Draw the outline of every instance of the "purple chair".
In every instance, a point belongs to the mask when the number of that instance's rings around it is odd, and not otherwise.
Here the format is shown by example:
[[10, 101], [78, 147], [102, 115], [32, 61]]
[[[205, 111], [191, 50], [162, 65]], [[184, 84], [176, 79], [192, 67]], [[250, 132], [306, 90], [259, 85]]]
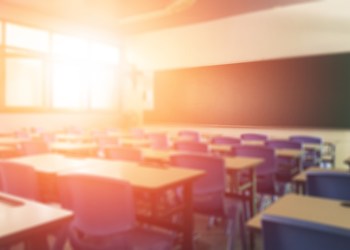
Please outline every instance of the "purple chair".
[[147, 136], [150, 141], [150, 144], [151, 148], [156, 149], [165, 150], [170, 148], [170, 145], [167, 134], [165, 133], [149, 133]]
[[[228, 239], [227, 249], [231, 249], [233, 245], [233, 238], [235, 235], [235, 223], [240, 222], [240, 226], [243, 234], [244, 227], [243, 216], [240, 210], [241, 208], [238, 203], [231, 200], [225, 199], [225, 191], [226, 187], [225, 182], [226, 171], [225, 169], [224, 160], [220, 157], [198, 154], [177, 154], [171, 156], [170, 163], [175, 166], [193, 169], [204, 170], [206, 175], [197, 180], [194, 184], [193, 189], [194, 208], [195, 212], [209, 216], [221, 217], [227, 219], [228, 223], [227, 225]], [[242, 236], [242, 242], [245, 242]]]
[[68, 228], [66, 233], [72, 245], [73, 249], [88, 250], [135, 249], [147, 249], [162, 250], [173, 249], [174, 238], [168, 233], [153, 230], [138, 226], [136, 221], [133, 191], [131, 185], [125, 181], [94, 176], [77, 174], [71, 174], [58, 176], [58, 185], [63, 207], [70, 209], [74, 211], [74, 218]]
[[[302, 156], [301, 158], [293, 158], [285, 156], [278, 156], [277, 154], [277, 160], [276, 158], [277, 163], [278, 171], [277, 169], [276, 177], [277, 181], [282, 183], [286, 186], [283, 188], [287, 188], [287, 184], [290, 184], [293, 177], [294, 176], [299, 173], [300, 169], [300, 165], [302, 160]], [[284, 140], [270, 140], [266, 142], [266, 146], [275, 149], [293, 149], [302, 150], [302, 145], [300, 142]]]
[[104, 154], [107, 159], [111, 159], [125, 161], [129, 161], [138, 162], [142, 161], [142, 151], [136, 148], [121, 146], [109, 146], [104, 148]]
[[240, 138], [233, 137], [227, 136], [216, 136], [211, 139], [211, 143], [216, 144], [220, 144], [235, 145], [239, 145], [240, 143]]
[[20, 143], [20, 151], [21, 151], [23, 155], [31, 155], [48, 153], [49, 152], [49, 148], [48, 143], [43, 140], [27, 140], [29, 141], [24, 141]]
[[185, 138], [191, 140], [189, 141], [194, 141], [199, 142], [200, 140], [200, 135], [198, 131], [188, 130], [182, 130], [178, 132], [178, 136], [181, 137], [187, 137]]
[[198, 152], [207, 153], [208, 151], [208, 145], [205, 143], [198, 142], [194, 141], [179, 141], [174, 144], [174, 148], [179, 151], [194, 152]]
[[305, 154], [303, 162], [303, 168], [305, 169], [311, 166], [320, 166], [321, 162], [321, 146], [322, 146], [323, 142], [322, 138], [313, 136], [299, 135], [294, 135], [289, 137], [290, 142], [291, 141], [298, 142], [302, 144], [312, 144], [320, 147], [320, 148], [305, 148], [304, 146], [305, 152]]
[[241, 137], [240, 135], [241, 140], [251, 140], [262, 141], [266, 141], [268, 140], [268, 136], [264, 134], [256, 133], [243, 133], [242, 135], [241, 133]]
[[2, 191], [25, 198], [35, 200], [40, 200], [37, 174], [33, 167], [29, 165], [23, 164], [7, 161], [0, 161], [0, 179]]

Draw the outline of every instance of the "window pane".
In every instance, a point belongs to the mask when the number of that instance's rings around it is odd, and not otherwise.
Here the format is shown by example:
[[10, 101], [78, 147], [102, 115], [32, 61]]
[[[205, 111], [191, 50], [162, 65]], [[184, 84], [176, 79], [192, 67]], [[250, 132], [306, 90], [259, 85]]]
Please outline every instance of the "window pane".
[[38, 107], [44, 105], [43, 81], [44, 77], [44, 69], [43, 62], [37, 59], [19, 58], [7, 58], [5, 61], [5, 105], [13, 107]]
[[97, 43], [91, 43], [90, 50], [90, 59], [94, 61], [98, 61], [112, 63], [116, 64], [119, 63], [120, 57], [120, 53], [119, 49], [115, 47]]
[[54, 108], [82, 109], [87, 107], [87, 101], [88, 79], [88, 69], [84, 63], [80, 63], [65, 61], [61, 61], [59, 62], [55, 62], [53, 66], [52, 95], [52, 104]]
[[6, 35], [5, 37], [7, 46], [12, 46], [20, 48], [33, 50], [37, 51], [44, 52], [48, 51], [49, 45], [49, 33], [45, 31], [37, 29], [22, 26], [9, 23], [6, 23]]
[[117, 107], [118, 103], [117, 95], [118, 91], [118, 78], [117, 80], [118, 74], [115, 65], [96, 65], [90, 69], [90, 107], [93, 109], [112, 109]]
[[0, 44], [2, 44], [2, 39], [3, 25], [2, 27], [3, 24], [0, 20]]
[[80, 59], [87, 58], [88, 46], [88, 42], [82, 39], [67, 36], [55, 34], [53, 37], [53, 52], [54, 56], [59, 57], [66, 59]]

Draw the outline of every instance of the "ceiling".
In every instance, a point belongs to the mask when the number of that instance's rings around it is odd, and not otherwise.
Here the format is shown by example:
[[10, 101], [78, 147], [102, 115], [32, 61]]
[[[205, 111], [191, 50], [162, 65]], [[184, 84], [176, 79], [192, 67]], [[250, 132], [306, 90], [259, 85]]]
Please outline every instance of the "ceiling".
[[266, 9], [318, 0], [217, 0], [2, 0], [3, 3], [14, 7], [48, 15], [55, 17], [104, 28], [126, 34], [132, 34], [156, 30], [207, 21]]

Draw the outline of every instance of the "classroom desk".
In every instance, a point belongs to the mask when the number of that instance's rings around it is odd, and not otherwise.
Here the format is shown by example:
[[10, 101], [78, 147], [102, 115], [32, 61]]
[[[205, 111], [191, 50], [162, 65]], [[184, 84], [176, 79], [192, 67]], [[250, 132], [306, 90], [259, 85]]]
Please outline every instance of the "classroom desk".
[[32, 201], [20, 198], [15, 196], [0, 192], [0, 248], [8, 246], [25, 240], [29, 245], [31, 249], [48, 249], [45, 243], [47, 231], [58, 229], [61, 226], [69, 221], [73, 217], [73, 213], [70, 211], [52, 207]]
[[48, 154], [41, 154], [28, 156], [24, 156], [6, 159], [9, 161], [30, 165], [34, 168], [38, 175], [39, 188], [40, 192], [40, 196], [42, 200], [48, 202], [57, 201], [58, 197], [58, 193], [56, 183], [57, 174], [69, 170], [78, 168], [84, 166], [84, 159], [72, 158], [66, 157], [59, 154], [50, 153]]
[[[203, 171], [197, 170], [170, 167], [158, 168], [153, 168], [148, 166], [144, 166], [136, 164], [130, 165], [125, 165], [125, 163], [120, 161], [105, 160], [99, 159], [89, 159], [84, 162], [85, 166], [77, 169], [65, 172], [64, 174], [75, 173], [89, 174], [111, 178], [121, 179], [127, 181], [137, 190], [144, 192], [146, 192], [151, 195], [151, 212], [148, 216], [143, 215], [139, 215], [138, 218], [146, 222], [178, 231], [183, 233], [183, 250], [189, 250], [193, 249], [193, 232], [194, 228], [193, 215], [193, 208], [192, 185], [195, 180], [205, 174]], [[183, 204], [177, 208], [177, 212], [181, 210], [184, 216], [182, 225], [177, 224], [166, 221], [159, 214], [159, 198], [163, 192], [174, 187], [183, 187]]]
[[22, 142], [28, 140], [28, 139], [19, 138], [15, 137], [0, 137], [0, 145], [10, 146], [15, 148]]
[[[350, 218], [350, 211], [349, 207], [342, 206], [340, 201], [315, 197], [292, 194], [287, 194], [278, 200], [266, 209], [249, 220], [246, 223], [247, 228], [253, 232], [261, 232], [262, 228], [262, 218], [263, 214], [273, 215], [322, 224], [350, 230], [350, 220], [344, 218]], [[251, 244], [251, 249], [253, 249], [255, 245]]]
[[249, 220], [248, 220], [246, 224], [249, 229], [256, 231], [261, 231], [262, 227], [261, 220], [263, 214], [266, 214], [302, 220], [346, 229], [350, 230], [350, 220], [345, 218], [350, 218], [350, 211], [349, 207], [342, 206], [341, 201], [309, 196], [303, 196], [295, 194], [287, 194], [278, 200], [266, 209]]
[[123, 138], [119, 138], [119, 143], [122, 145], [134, 147], [139, 148], [146, 147], [150, 145], [150, 140], [146, 138], [139, 138], [125, 137]]
[[305, 193], [305, 185], [307, 178], [307, 172], [317, 171], [318, 173], [319, 171], [326, 172], [346, 172], [349, 170], [341, 169], [328, 169], [322, 168], [315, 166], [316, 167], [311, 167], [306, 170], [300, 172], [300, 173], [293, 177], [292, 181], [296, 186], [297, 193], [301, 193], [301, 194]]
[[78, 134], [60, 133], [55, 135], [55, 139], [56, 141], [65, 142], [91, 142], [93, 141], [93, 137], [89, 134]]
[[144, 216], [138, 217], [149, 223], [155, 223], [161, 226], [176, 230], [184, 233], [184, 249], [193, 249], [192, 243], [193, 225], [192, 190], [192, 182], [203, 175], [204, 171], [193, 170], [180, 168], [162, 167], [164, 168], [144, 167], [136, 163], [111, 160], [92, 158], [79, 159], [77, 158], [68, 158], [61, 155], [53, 154], [44, 154], [40, 155], [12, 158], [11, 161], [27, 164], [33, 166], [35, 170], [42, 174], [48, 185], [51, 185], [51, 191], [57, 192], [56, 179], [58, 174], [79, 173], [90, 174], [126, 180], [137, 190], [141, 190], [150, 193], [154, 200], [165, 190], [178, 186], [182, 186], [184, 191], [184, 201], [186, 201], [181, 208], [181, 212], [183, 210], [185, 225], [175, 225], [170, 223], [166, 223], [160, 220], [157, 216], [157, 202], [152, 202], [151, 215], [146, 217]]
[[50, 149], [52, 152], [61, 153], [70, 156], [94, 156], [97, 154], [98, 146], [96, 143], [90, 142], [55, 142], [50, 144]]
[[[240, 194], [243, 190], [248, 189], [250, 195], [248, 198], [250, 201], [250, 207], [252, 214], [255, 214], [256, 210], [255, 202], [256, 198], [256, 167], [263, 162], [263, 159], [254, 157], [228, 156], [222, 156], [225, 162], [225, 166], [230, 182], [229, 188], [227, 194], [242, 197]], [[173, 150], [159, 150], [147, 148], [143, 148], [142, 153], [143, 157], [147, 160], [151, 160], [159, 162], [168, 163], [171, 155], [184, 153], [184, 152]], [[238, 172], [247, 170], [248, 172], [250, 182], [245, 183], [241, 186], [238, 177]]]

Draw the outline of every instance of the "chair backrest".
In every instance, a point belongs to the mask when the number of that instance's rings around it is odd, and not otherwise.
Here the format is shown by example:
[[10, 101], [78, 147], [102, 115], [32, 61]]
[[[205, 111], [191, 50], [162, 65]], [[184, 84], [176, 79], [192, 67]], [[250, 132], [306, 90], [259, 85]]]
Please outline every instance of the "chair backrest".
[[6, 161], [0, 161], [0, 177], [1, 187], [3, 191], [8, 193], [30, 199], [35, 200], [39, 200], [39, 192], [38, 179], [37, 174], [33, 167], [29, 165], [17, 163]]
[[313, 172], [307, 172], [306, 193], [313, 196], [317, 196], [327, 198], [337, 199], [344, 200], [350, 200], [350, 173], [346, 172], [317, 172], [311, 171]]
[[23, 155], [31, 155], [47, 153], [49, 152], [49, 148], [48, 143], [43, 140], [27, 140], [29, 141], [24, 141], [20, 143], [20, 149]]
[[241, 146], [237, 146], [233, 148], [234, 154], [238, 156], [252, 157], [256, 157], [264, 159], [264, 162], [259, 165], [256, 170], [257, 175], [268, 175], [276, 173], [277, 169], [276, 162], [276, 158], [275, 154], [274, 149], [262, 146], [253, 146], [243, 145]]
[[104, 150], [104, 154], [106, 158], [111, 159], [127, 161], [133, 161], [138, 162], [142, 160], [142, 153], [140, 149], [130, 147], [122, 146], [113, 146], [109, 147], [105, 147]]
[[296, 141], [282, 140], [268, 140], [265, 145], [272, 148], [287, 149], [302, 149], [302, 145], [301, 143]]
[[182, 130], [178, 132], [178, 136], [185, 136], [187, 140], [195, 141], [199, 142], [200, 140], [200, 133], [198, 131], [188, 130]]
[[136, 138], [146, 138], [146, 134], [143, 128], [132, 128], [131, 131], [131, 135]]
[[269, 215], [264, 214], [262, 218], [263, 231], [263, 238], [264, 250], [309, 250], [313, 249], [322, 250], [336, 249], [337, 250], [345, 250], [349, 249], [350, 243], [350, 231], [345, 229], [336, 228], [331, 226], [293, 219]]
[[222, 144], [235, 145], [239, 145], [240, 143], [240, 139], [235, 137], [225, 136], [216, 136], [211, 139], [211, 143], [216, 144]]
[[318, 144], [322, 144], [322, 138], [313, 136], [299, 135], [294, 135], [289, 137], [289, 140], [298, 142], [303, 143]]
[[193, 187], [194, 201], [195, 211], [210, 214], [219, 213], [223, 211], [223, 201], [225, 189], [225, 167], [224, 162], [222, 158], [210, 155], [196, 154], [175, 154], [170, 157], [170, 161], [171, 165], [176, 166], [187, 168], [204, 170], [207, 174], [196, 180]]
[[124, 181], [89, 175], [75, 174], [68, 174], [58, 176], [58, 186], [60, 198], [62, 202], [63, 207], [73, 210], [74, 214], [72, 225], [84, 233], [91, 236], [106, 236], [133, 228], [136, 223], [135, 212], [132, 188], [129, 183]]
[[181, 151], [194, 152], [200, 152], [204, 153], [208, 152], [208, 145], [205, 143], [203, 143], [195, 141], [179, 141], [174, 144], [174, 148], [177, 150]]
[[242, 133], [240, 137], [242, 141], [243, 140], [255, 140], [264, 141], [268, 140], [268, 136], [264, 134], [256, 133], [243, 133], [243, 135]]
[[150, 141], [150, 146], [155, 149], [169, 149], [170, 146], [169, 143], [168, 137], [166, 133], [149, 133], [148, 136], [147, 136]]

